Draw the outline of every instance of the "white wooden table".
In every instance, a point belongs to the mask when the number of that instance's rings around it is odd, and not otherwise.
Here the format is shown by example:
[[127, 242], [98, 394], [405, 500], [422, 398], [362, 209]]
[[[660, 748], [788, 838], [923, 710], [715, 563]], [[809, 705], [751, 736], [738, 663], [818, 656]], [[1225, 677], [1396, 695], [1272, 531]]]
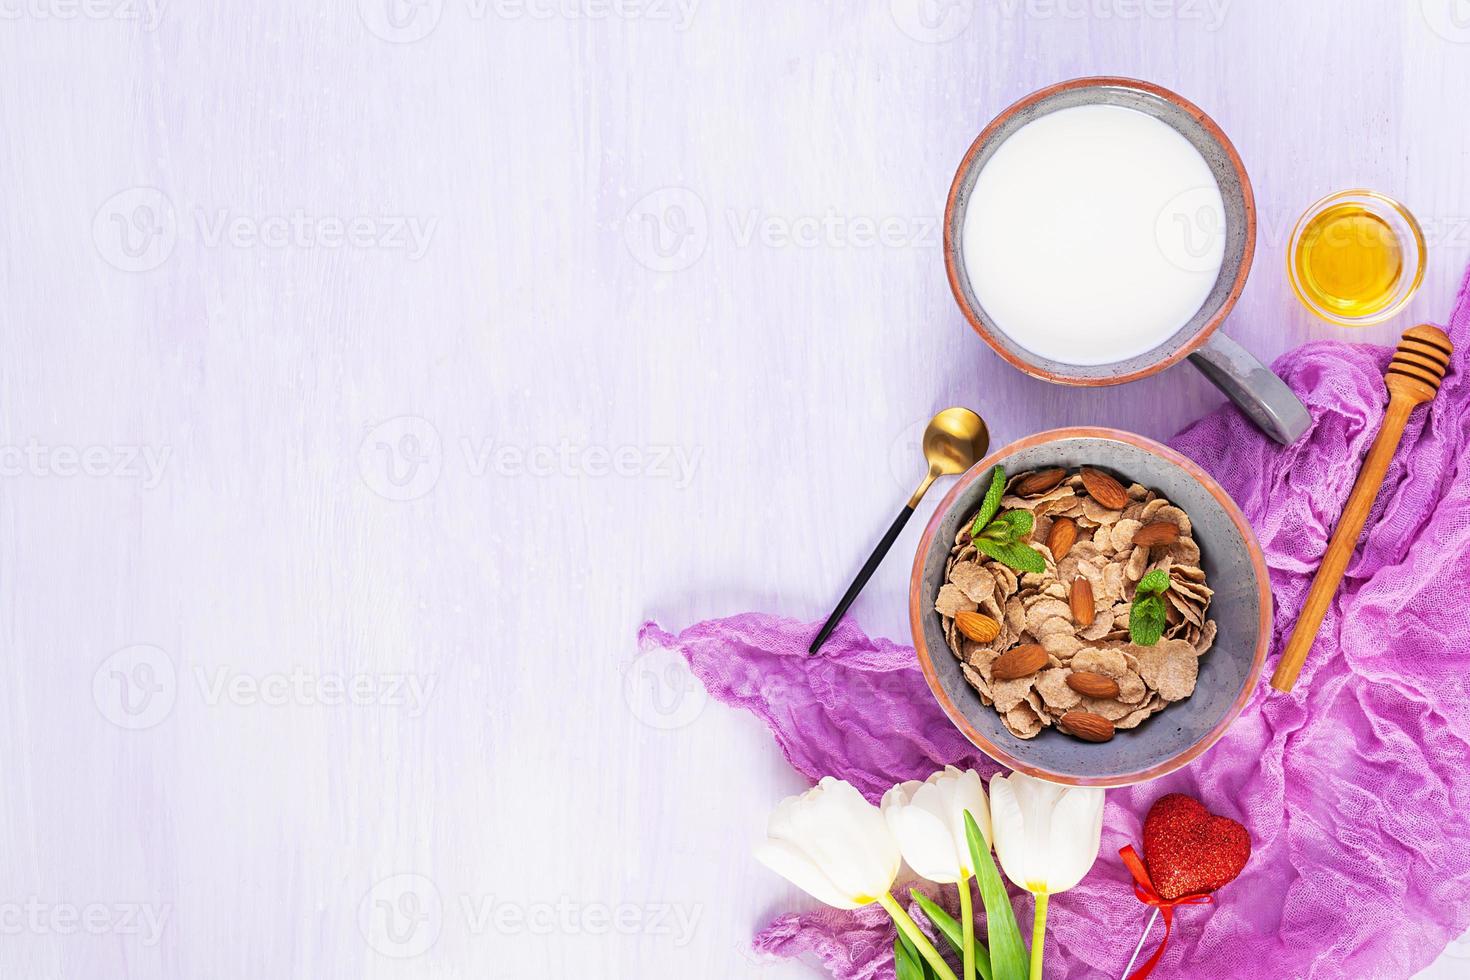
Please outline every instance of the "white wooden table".
[[[807, 977], [811, 965], [760, 963], [744, 951], [755, 927], [803, 900], [747, 856], [772, 803], [801, 787], [756, 721], [711, 704], [632, 641], [645, 616], [673, 627], [751, 607], [819, 619], [919, 475], [915, 436], [933, 409], [959, 402], [984, 412], [997, 444], [1048, 426], [1099, 421], [1163, 438], [1222, 399], [1186, 367], [1129, 387], [1088, 392], [1055, 389], [1007, 369], [962, 323], [943, 276], [937, 223], [955, 164], [984, 121], [1018, 96], [1071, 75], [1125, 73], [1173, 87], [1210, 111], [1235, 141], [1254, 179], [1263, 227], [1255, 272], [1227, 332], [1265, 358], [1340, 331], [1309, 319], [1288, 294], [1281, 251], [1294, 216], [1324, 192], [1362, 184], [1402, 197], [1427, 225], [1434, 253], [1414, 317], [1442, 318], [1470, 255], [1469, 7], [1464, 0], [1048, 0], [738, 3], [727, 0], [272, 0], [158, 7], [143, 0], [8, 0], [0, 5], [0, 283], [0, 624], [10, 675], [0, 691], [0, 975], [19, 977]], [[908, 557], [935, 493], [855, 609], [869, 630], [902, 637]], [[1464, 976], [1470, 938], [1425, 976]], [[1404, 321], [1350, 338], [1384, 342]]]

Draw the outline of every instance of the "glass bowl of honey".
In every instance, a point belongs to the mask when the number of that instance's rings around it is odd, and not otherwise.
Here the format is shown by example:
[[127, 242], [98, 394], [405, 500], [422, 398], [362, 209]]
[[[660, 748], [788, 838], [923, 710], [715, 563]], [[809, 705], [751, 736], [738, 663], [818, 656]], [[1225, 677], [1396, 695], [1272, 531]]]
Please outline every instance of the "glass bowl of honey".
[[1425, 237], [1416, 219], [1402, 204], [1380, 193], [1359, 189], [1336, 193], [1314, 203], [1296, 224], [1287, 253], [1288, 276], [1299, 299], [1309, 310], [1327, 321], [1346, 326], [1365, 326], [1382, 322], [1401, 311], [1419, 287], [1423, 277], [1426, 255]]

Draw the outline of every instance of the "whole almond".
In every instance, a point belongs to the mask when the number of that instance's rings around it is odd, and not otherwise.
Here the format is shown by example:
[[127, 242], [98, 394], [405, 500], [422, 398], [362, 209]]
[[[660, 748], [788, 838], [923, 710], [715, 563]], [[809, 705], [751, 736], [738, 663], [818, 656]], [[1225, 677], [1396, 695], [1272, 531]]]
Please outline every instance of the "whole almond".
[[959, 611], [955, 617], [955, 624], [958, 631], [971, 640], [983, 644], [992, 642], [999, 636], [1001, 629], [1000, 623], [988, 615], [971, 611]]
[[1100, 504], [1109, 509], [1122, 509], [1128, 505], [1129, 499], [1123, 486], [1111, 476], [1099, 470], [1089, 467], [1081, 469], [1081, 477], [1085, 490]]
[[1055, 561], [1061, 561], [1070, 550], [1077, 538], [1077, 526], [1074, 519], [1061, 516], [1054, 521], [1048, 533], [1046, 544]]
[[1014, 648], [997, 658], [991, 665], [991, 675], [993, 680], [1001, 681], [1012, 680], [1030, 675], [1048, 664], [1048, 656], [1044, 648], [1037, 644], [1027, 644]]
[[1068, 733], [1082, 740], [1093, 742], [1106, 742], [1113, 737], [1115, 729], [1113, 722], [1095, 713], [1079, 711], [1069, 711], [1059, 719], [1059, 726]]
[[1077, 626], [1085, 628], [1093, 624], [1095, 613], [1095, 604], [1093, 591], [1089, 580], [1080, 576], [1073, 581], [1070, 594], [1070, 606], [1073, 619]]
[[1170, 521], [1157, 521], [1141, 526], [1133, 536], [1132, 543], [1137, 546], [1148, 547], [1170, 545], [1178, 541], [1180, 536], [1179, 527]]
[[1078, 671], [1067, 675], [1066, 682], [1071, 689], [1085, 696], [1100, 699], [1116, 698], [1120, 692], [1119, 684], [1112, 678], [1100, 673], [1088, 671]]
[[1061, 468], [1051, 468], [1032, 472], [1019, 479], [1013, 489], [1014, 494], [1021, 497], [1029, 497], [1046, 493], [1057, 487], [1065, 477], [1065, 470]]

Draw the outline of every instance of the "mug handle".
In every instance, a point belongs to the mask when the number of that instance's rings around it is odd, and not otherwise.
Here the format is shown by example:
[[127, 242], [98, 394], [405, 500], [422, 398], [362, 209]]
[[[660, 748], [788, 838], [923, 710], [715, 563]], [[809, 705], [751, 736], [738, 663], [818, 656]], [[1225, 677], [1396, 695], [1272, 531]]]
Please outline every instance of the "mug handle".
[[1312, 421], [1308, 410], [1286, 383], [1244, 348], [1216, 329], [1202, 347], [1189, 355], [1189, 360], [1260, 428], [1283, 446], [1292, 444], [1308, 429]]

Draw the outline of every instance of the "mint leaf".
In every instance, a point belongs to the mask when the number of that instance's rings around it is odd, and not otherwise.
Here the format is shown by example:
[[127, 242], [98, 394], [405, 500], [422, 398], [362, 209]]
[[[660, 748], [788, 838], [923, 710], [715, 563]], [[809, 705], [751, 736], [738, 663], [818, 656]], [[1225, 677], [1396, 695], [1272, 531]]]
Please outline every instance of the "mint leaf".
[[972, 540], [977, 549], [989, 557], [1019, 571], [1034, 573], [1043, 573], [1046, 567], [1045, 560], [1041, 553], [1024, 544], [998, 542], [987, 537], [982, 537]]
[[999, 510], [1005, 487], [1006, 477], [1003, 467], [997, 466], [992, 471], [991, 483], [986, 493], [971, 529], [971, 537], [978, 537], [991, 522]]
[[1014, 569], [1024, 572], [1041, 573], [1045, 571], [1045, 558], [1038, 551], [1020, 542], [1031, 533], [1034, 523], [1034, 515], [1028, 511], [1018, 509], [998, 514], [1006, 482], [1004, 469], [998, 466], [993, 469], [991, 483], [970, 530], [972, 542], [981, 553]]
[[1011, 510], [1000, 514], [995, 517], [987, 531], [1000, 527], [1005, 529], [1006, 536], [1003, 540], [1013, 542], [1021, 540], [1031, 533], [1034, 526], [1034, 517], [1031, 512], [1023, 510]]
[[1136, 595], [1158, 594], [1167, 590], [1171, 584], [1168, 573], [1162, 569], [1155, 569], [1142, 577], [1136, 587]]
[[1164, 600], [1157, 594], [1149, 594], [1136, 599], [1131, 608], [1129, 615], [1130, 638], [1134, 644], [1141, 646], [1150, 646], [1156, 644], [1162, 636], [1166, 619]]

